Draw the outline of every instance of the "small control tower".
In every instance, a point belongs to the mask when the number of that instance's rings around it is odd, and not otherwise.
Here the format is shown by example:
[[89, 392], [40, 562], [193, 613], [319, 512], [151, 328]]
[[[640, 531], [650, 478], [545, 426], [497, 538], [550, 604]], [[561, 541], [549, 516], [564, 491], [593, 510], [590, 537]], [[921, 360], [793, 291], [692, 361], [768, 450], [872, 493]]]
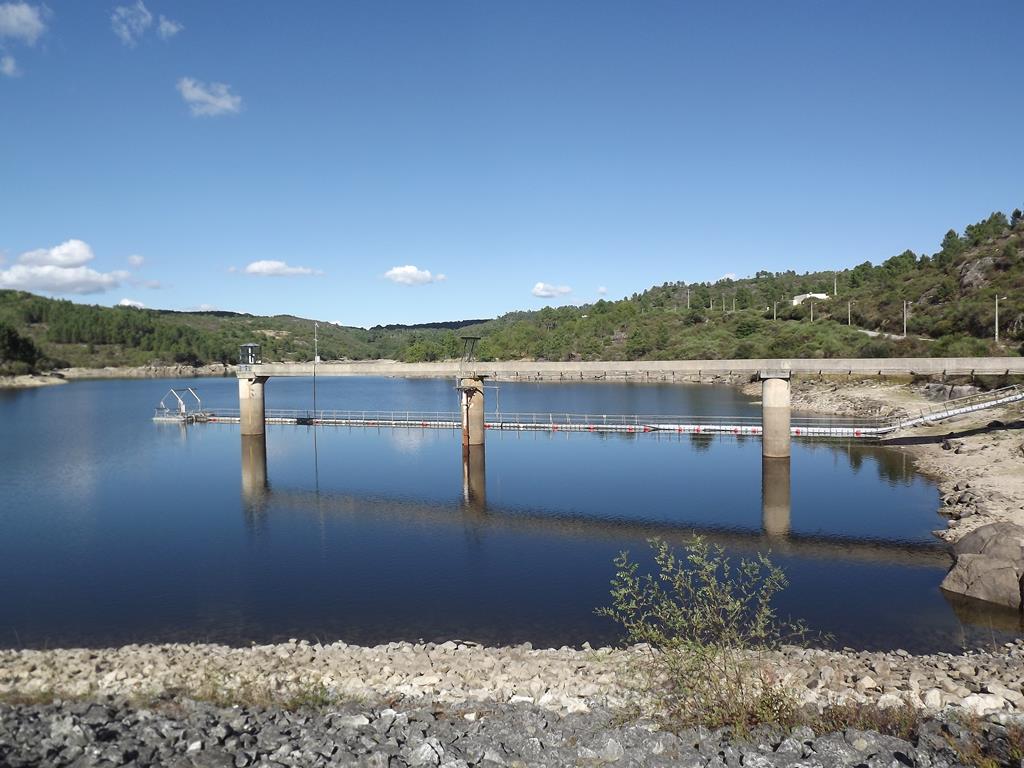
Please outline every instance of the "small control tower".
[[262, 363], [261, 354], [261, 345], [253, 343], [240, 345], [239, 365], [252, 365]]

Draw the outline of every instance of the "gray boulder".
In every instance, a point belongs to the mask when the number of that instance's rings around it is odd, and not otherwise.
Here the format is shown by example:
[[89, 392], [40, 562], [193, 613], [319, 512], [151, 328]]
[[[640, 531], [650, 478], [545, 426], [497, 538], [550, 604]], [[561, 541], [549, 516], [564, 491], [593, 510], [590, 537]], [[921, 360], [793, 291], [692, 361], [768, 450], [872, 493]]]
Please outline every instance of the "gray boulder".
[[1024, 573], [1010, 561], [981, 554], [964, 554], [958, 556], [954, 566], [942, 582], [941, 588], [949, 592], [1020, 610], [1022, 603], [1022, 577]]
[[953, 550], [957, 556], [968, 554], [985, 555], [990, 557], [1009, 561], [1018, 566], [1024, 566], [1024, 527], [1010, 522], [996, 522], [981, 527], [971, 532], [954, 544]]

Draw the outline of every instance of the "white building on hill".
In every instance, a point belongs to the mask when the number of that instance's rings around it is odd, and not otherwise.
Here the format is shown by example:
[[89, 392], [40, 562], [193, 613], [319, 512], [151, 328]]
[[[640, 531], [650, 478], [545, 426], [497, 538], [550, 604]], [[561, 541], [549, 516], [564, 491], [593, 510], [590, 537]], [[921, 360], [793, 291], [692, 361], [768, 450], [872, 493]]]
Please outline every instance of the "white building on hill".
[[824, 300], [829, 298], [828, 293], [809, 293], [805, 294], [801, 294], [792, 298], [792, 306], [798, 306], [806, 300], [809, 299], [815, 299]]

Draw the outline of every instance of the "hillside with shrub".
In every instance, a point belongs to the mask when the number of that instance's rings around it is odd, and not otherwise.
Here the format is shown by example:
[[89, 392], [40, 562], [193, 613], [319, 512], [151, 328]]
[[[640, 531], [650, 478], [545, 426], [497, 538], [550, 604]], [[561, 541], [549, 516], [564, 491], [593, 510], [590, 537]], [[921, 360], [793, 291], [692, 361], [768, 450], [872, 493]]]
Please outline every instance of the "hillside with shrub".
[[[322, 359], [392, 358], [413, 362], [455, 358], [461, 353], [460, 334], [482, 336], [478, 350], [481, 360], [539, 359], [546, 360], [677, 359], [792, 357], [972, 356], [1021, 354], [1024, 343], [1024, 221], [1018, 209], [1009, 216], [998, 212], [960, 232], [950, 229], [932, 255], [905, 251], [876, 265], [869, 262], [831, 273], [759, 272], [751, 278], [703, 283], [669, 282], [621, 300], [512, 313], [487, 321], [440, 322], [413, 326], [389, 325], [365, 329], [320, 322], [317, 336]], [[266, 317], [226, 312], [185, 312], [85, 305], [16, 291], [0, 291], [0, 372], [23, 372], [53, 367], [235, 362], [240, 343], [259, 342], [266, 360], [311, 360], [314, 354], [313, 321], [286, 315]], [[1002, 296], [999, 346], [994, 342], [995, 298]], [[794, 295], [825, 293], [830, 297], [791, 305]], [[902, 338], [904, 301], [908, 308], [906, 338]]]

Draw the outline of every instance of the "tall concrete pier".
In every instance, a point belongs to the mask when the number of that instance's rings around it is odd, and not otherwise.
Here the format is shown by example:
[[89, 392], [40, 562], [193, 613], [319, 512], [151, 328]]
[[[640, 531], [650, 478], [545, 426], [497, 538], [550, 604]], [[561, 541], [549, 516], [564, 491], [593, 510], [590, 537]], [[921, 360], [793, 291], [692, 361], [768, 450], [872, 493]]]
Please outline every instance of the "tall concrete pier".
[[790, 458], [762, 457], [762, 529], [767, 536], [785, 536], [789, 534], [791, 526], [791, 489]]
[[464, 446], [483, 446], [485, 442], [484, 395], [484, 378], [479, 376], [460, 378], [459, 384], [462, 422], [462, 437]]
[[264, 386], [269, 377], [261, 376], [243, 376], [238, 377], [239, 391], [240, 421], [240, 435], [263, 435], [265, 431], [265, 409]]
[[766, 458], [789, 458], [791, 454], [790, 419], [790, 370], [761, 370], [760, 375], [762, 382], [762, 455]]

